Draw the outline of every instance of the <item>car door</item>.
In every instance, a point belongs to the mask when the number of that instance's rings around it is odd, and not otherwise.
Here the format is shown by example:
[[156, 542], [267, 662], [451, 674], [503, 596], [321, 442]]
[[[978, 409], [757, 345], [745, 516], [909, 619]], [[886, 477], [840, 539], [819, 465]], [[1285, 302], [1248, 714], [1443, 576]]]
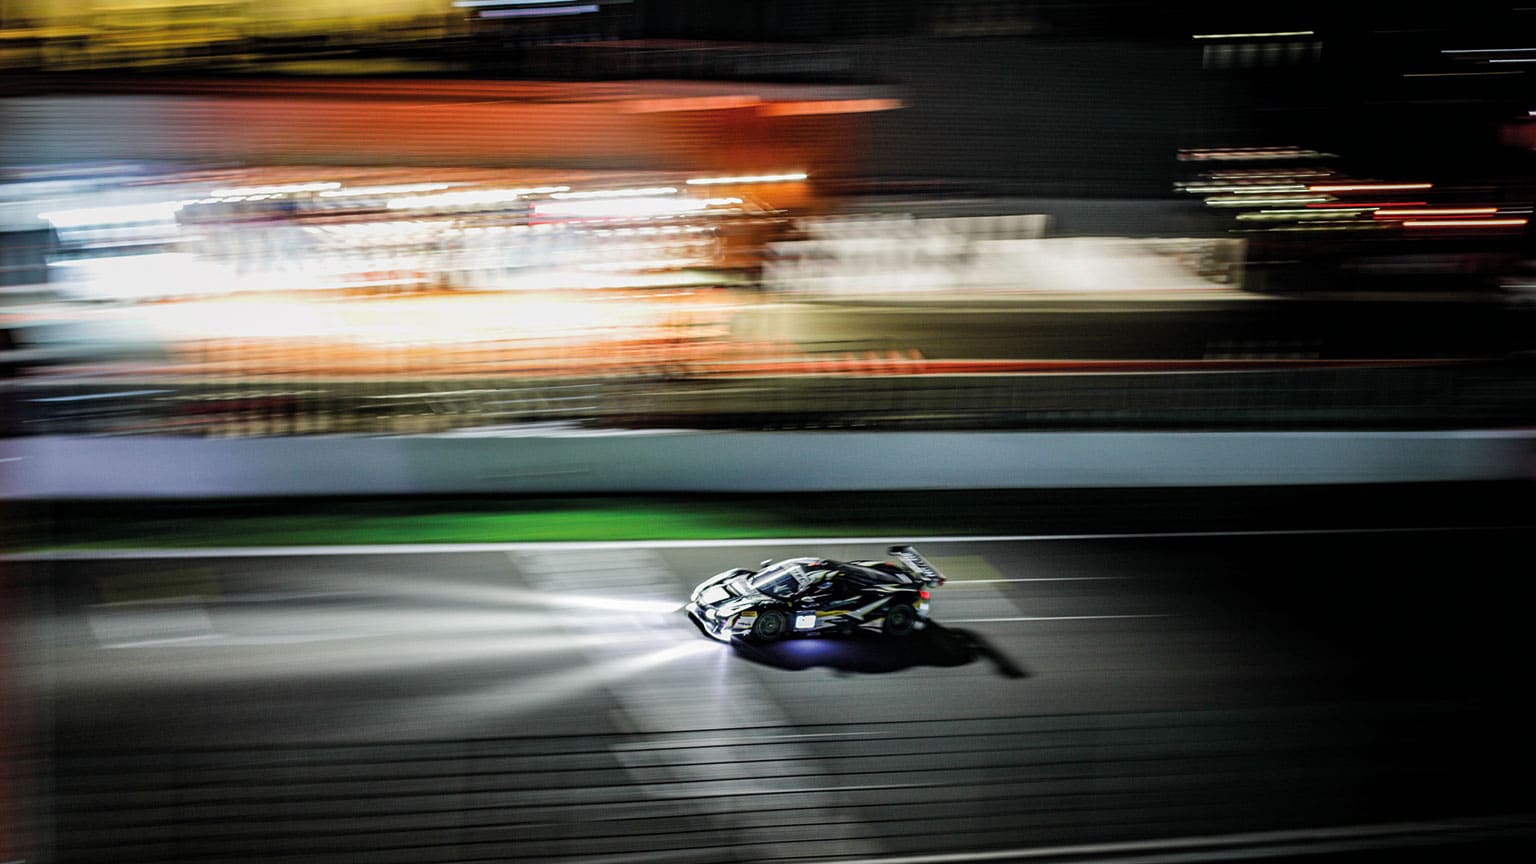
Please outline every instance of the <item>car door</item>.
[[836, 590], [833, 571], [811, 571], [803, 583], [803, 587], [792, 603], [791, 624], [796, 631], [811, 630], [823, 625], [829, 617]]
[[865, 599], [864, 592], [865, 585], [855, 577], [843, 571], [836, 571], [831, 577], [826, 599], [822, 608], [829, 613], [836, 613], [837, 618], [850, 611], [859, 608]]

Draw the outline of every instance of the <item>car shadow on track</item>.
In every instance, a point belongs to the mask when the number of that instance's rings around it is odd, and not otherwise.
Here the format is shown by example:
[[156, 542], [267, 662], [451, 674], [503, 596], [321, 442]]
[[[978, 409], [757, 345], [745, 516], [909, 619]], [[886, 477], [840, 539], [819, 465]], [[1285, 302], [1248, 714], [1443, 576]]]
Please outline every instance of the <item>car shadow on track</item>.
[[869, 633], [858, 633], [845, 637], [791, 638], [769, 644], [737, 639], [732, 644], [737, 655], [749, 661], [776, 668], [795, 671], [824, 666], [836, 672], [870, 674], [889, 673], [919, 666], [956, 667], [983, 660], [990, 662], [998, 675], [1008, 678], [1024, 678], [1029, 675], [1021, 666], [992, 646], [979, 634], [966, 630], [948, 628], [930, 621], [926, 628], [905, 637], [890, 637]]

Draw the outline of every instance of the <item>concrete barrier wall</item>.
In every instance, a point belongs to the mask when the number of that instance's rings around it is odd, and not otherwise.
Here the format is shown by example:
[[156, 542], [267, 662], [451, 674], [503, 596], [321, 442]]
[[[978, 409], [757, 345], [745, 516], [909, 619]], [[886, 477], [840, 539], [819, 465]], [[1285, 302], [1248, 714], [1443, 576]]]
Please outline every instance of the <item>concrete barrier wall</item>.
[[1238, 433], [956, 433], [678, 432], [554, 435], [519, 437], [350, 437], [207, 439], [136, 437], [32, 437], [0, 440], [0, 497], [13, 499], [507, 493], [752, 492], [950, 488], [1046, 488], [1377, 483], [1516, 479], [1533, 476], [1536, 432], [1456, 432]]

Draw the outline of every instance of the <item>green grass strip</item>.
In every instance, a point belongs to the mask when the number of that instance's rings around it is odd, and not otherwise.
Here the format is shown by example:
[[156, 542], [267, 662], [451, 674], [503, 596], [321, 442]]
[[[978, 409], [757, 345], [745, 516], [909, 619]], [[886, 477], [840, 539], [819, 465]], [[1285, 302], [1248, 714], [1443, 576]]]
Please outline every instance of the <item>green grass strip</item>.
[[2, 516], [6, 532], [0, 543], [6, 551], [273, 546], [719, 539], [827, 536], [902, 536], [1301, 529], [1321, 527], [1386, 527], [1469, 525], [1530, 525], [1536, 522], [1536, 495], [1531, 484], [1475, 483], [1250, 488], [796, 493], [718, 496], [502, 498], [277, 499], [221, 501], [84, 501], [12, 504]]

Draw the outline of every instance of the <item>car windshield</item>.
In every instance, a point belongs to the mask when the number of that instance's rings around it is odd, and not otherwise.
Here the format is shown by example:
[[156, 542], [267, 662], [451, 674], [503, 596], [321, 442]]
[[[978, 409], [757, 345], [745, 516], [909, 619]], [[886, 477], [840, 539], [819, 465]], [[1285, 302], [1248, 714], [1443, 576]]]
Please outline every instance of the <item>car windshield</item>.
[[752, 577], [749, 584], [755, 590], [783, 600], [792, 597], [799, 591], [801, 577], [808, 559], [792, 559], [773, 564]]

